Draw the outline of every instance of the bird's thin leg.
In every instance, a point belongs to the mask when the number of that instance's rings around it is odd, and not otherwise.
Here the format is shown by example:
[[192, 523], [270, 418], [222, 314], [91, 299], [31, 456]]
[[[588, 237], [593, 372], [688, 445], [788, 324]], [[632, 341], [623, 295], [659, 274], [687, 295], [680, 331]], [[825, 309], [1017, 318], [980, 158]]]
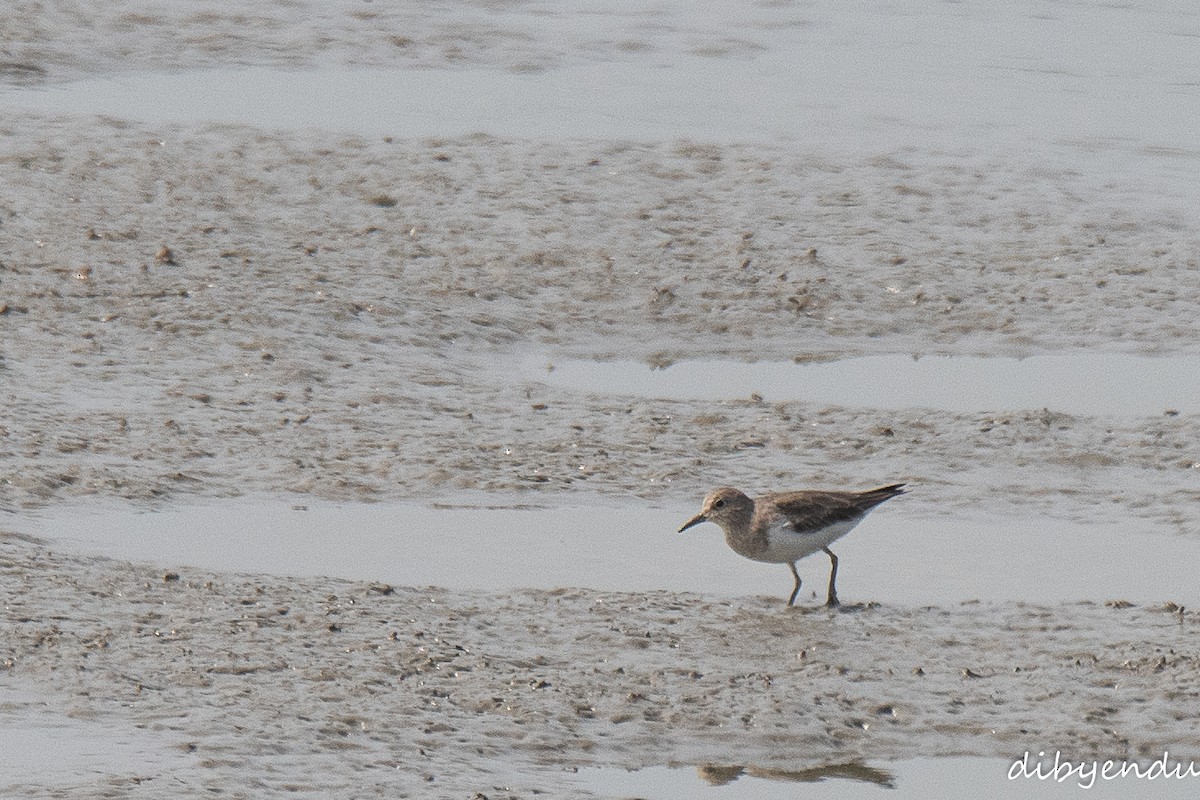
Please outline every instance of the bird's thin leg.
[[835, 607], [840, 605], [837, 595], [835, 585], [838, 567], [838, 557], [827, 547], [823, 547], [824, 552], [828, 554], [831, 560], [831, 571], [829, 580], [826, 605], [830, 607]]
[[793, 590], [787, 604], [789, 607], [794, 605], [795, 600], [801, 588], [801, 579], [797, 570], [794, 562], [789, 563], [789, 567], [795, 579], [794, 589]]

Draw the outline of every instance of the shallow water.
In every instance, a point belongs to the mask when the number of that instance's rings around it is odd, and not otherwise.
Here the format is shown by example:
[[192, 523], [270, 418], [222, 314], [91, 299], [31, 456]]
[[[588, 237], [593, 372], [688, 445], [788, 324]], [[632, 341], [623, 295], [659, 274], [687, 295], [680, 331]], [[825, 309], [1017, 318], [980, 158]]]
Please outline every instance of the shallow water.
[[[900, 762], [871, 762], [792, 771], [718, 766], [686, 767], [652, 767], [636, 771], [608, 768], [580, 769], [578, 778], [585, 787], [603, 796], [651, 800], [686, 797], [719, 800], [773, 800], [781, 797], [814, 796], [836, 800], [866, 800], [870, 798], [937, 800], [978, 796], [1008, 800], [1079, 797], [1120, 798], [1143, 796], [1178, 798], [1193, 797], [1200, 777], [1139, 779], [1131, 775], [1107, 781], [1088, 777], [1092, 762], [1083, 762], [1084, 775], [1059, 771], [1060, 781], [1053, 777], [1007, 777], [1013, 762], [993, 759], [954, 757], [917, 759]], [[1054, 766], [1053, 754], [1041, 760], [1030, 754], [1029, 773], [1041, 762], [1043, 775], [1050, 774]]]
[[[304, 70], [218, 68], [163, 72], [134, 72], [42, 88], [12, 85], [5, 100], [18, 107], [50, 113], [103, 114], [152, 122], [233, 122], [273, 128], [321, 127], [400, 137], [460, 135], [480, 131], [505, 136], [667, 139], [690, 137], [721, 141], [791, 141], [835, 153], [967, 148], [1053, 160], [1126, 185], [1147, 181], [1185, 193], [1200, 170], [1200, 154], [1194, 139], [1197, 84], [1182, 65], [1189, 63], [1197, 18], [1187, 7], [1153, 13], [1133, 8], [1050, 5], [1035, 1], [994, 11], [971, 10], [950, 14], [934, 2], [868, 10], [826, 2], [797, 11], [784, 3], [749, 9], [740, 4], [716, 5], [699, 14], [691, 4], [662, 4], [651, 12], [560, 8], [510, 11], [507, 22], [519, 21], [534, 63], [443, 68], [328, 66]], [[466, 20], [457, 21], [466, 39], [479, 35]], [[580, 40], [563, 54], [563, 40]]]
[[522, 362], [521, 375], [570, 390], [671, 399], [729, 400], [746, 398], [754, 392], [770, 402], [800, 401], [841, 406], [885, 409], [925, 407], [966, 413], [1042, 409], [1071, 414], [1135, 416], [1161, 414], [1165, 411], [1193, 412], [1200, 409], [1200, 356], [1149, 357], [1114, 353], [1077, 352], [1014, 358], [885, 355], [812, 363], [685, 360], [660, 369], [634, 361], [556, 360], [532, 357]]
[[89, 785], [100, 775], [134, 776], [156, 774], [168, 768], [184, 766], [195, 759], [186, 755], [173, 741], [147, 730], [81, 718], [33, 704], [27, 690], [18, 692], [0, 685], [0, 792], [13, 792], [4, 796], [16, 797], [33, 788], [78, 786]]
[[[463, 508], [443, 509], [407, 504], [344, 505], [306, 500], [302, 510], [275, 498], [250, 498], [145, 512], [113, 507], [105, 510], [62, 508], [8, 522], [10, 528], [49, 539], [58, 548], [182, 568], [378, 581], [405, 586], [429, 585], [495, 591], [522, 588], [576, 587], [616, 591], [683, 591], [730, 596], [761, 595], [785, 597], [793, 584], [785, 566], [753, 563], [731, 553], [715, 524], [675, 533], [695, 510], [634, 507]], [[878, 509], [834, 547], [840, 561], [838, 588], [843, 601], [926, 605], [978, 600], [1048, 603], [1077, 600], [1200, 603], [1191, 566], [1200, 562], [1200, 542], [1129, 524], [1086, 524], [1023, 515], [1018, 511], [922, 518], [902, 509], [911, 494]], [[830, 563], [822, 553], [800, 562], [804, 598], [823, 597]]]

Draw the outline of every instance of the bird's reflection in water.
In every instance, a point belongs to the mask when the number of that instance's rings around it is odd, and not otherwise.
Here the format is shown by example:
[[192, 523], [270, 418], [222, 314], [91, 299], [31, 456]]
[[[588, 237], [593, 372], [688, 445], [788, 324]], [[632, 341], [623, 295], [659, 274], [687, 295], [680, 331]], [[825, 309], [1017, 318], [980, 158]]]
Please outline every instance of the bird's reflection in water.
[[751, 766], [736, 766], [702, 765], [696, 767], [700, 778], [712, 786], [722, 786], [732, 783], [743, 775], [758, 778], [786, 782], [817, 783], [832, 779], [839, 779], [873, 784], [885, 788], [895, 788], [894, 777], [892, 773], [856, 762], [842, 764], [828, 765], [797, 771], [774, 769]]

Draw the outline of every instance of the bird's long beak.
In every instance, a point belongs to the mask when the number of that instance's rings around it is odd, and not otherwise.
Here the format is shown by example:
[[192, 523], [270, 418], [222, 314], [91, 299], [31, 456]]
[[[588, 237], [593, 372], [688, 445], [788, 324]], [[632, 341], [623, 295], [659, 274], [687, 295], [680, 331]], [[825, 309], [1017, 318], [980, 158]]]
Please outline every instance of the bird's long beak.
[[684, 524], [677, 532], [681, 533], [692, 527], [708, 520], [703, 513], [700, 513]]

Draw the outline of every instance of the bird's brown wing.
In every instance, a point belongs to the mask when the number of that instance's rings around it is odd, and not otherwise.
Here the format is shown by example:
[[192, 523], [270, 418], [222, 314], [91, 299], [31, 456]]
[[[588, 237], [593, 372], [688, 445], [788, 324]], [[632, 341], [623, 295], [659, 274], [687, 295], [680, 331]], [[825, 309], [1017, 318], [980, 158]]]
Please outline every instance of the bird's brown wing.
[[902, 483], [862, 492], [848, 492], [808, 490], [781, 493], [768, 496], [791, 521], [796, 530], [813, 530], [837, 523], [860, 518], [873, 508], [886, 500], [903, 493]]

